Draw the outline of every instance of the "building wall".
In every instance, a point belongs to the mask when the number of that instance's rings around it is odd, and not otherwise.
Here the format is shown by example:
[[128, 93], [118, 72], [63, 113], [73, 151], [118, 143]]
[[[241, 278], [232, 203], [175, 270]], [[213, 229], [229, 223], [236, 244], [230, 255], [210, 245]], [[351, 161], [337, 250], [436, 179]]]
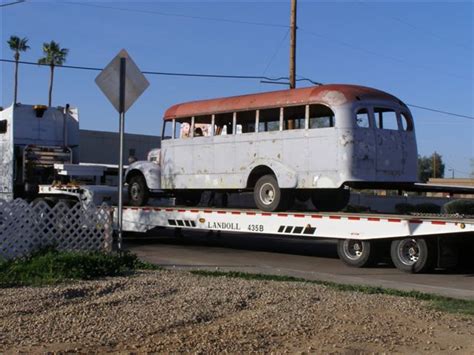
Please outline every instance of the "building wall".
[[[474, 179], [470, 178], [430, 178], [427, 184], [440, 185], [452, 186], [469, 187], [474, 187]], [[428, 196], [441, 197], [450, 195], [446, 193], [438, 193], [432, 192], [434, 193], [427, 193]], [[455, 197], [462, 198], [473, 198], [474, 194], [454, 194]]]
[[[119, 152], [119, 134], [114, 132], [110, 132], [86, 130], [81, 129], [80, 134], [79, 155], [81, 163], [112, 164], [118, 164]], [[147, 135], [129, 134], [125, 134], [124, 151], [124, 164], [129, 164], [129, 156], [133, 154], [137, 160], [146, 160], [148, 152], [152, 149], [161, 147], [160, 137]]]

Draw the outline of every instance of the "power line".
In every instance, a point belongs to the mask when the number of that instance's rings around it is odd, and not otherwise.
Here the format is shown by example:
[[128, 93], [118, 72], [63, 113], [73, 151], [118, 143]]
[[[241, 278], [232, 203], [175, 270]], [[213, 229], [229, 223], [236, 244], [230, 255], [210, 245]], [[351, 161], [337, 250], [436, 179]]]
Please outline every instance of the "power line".
[[[290, 28], [290, 26], [281, 24], [271, 23], [257, 22], [224, 18], [178, 14], [158, 11], [133, 9], [95, 4], [74, 2], [75, 1], [65, 1], [61, 3], [67, 4], [90, 7], [108, 9], [112, 10], [130, 12], [150, 14], [162, 16], [166, 16], [211, 21], [222, 22], [239, 24], [271, 27], [284, 28]], [[357, 46], [347, 42], [332, 38], [327, 37], [318, 33], [312, 32], [298, 26], [298, 31], [327, 40], [352, 49], [358, 51], [364, 52], [368, 54], [404, 64], [421, 68], [426, 70], [435, 71], [440, 71], [433, 67], [418, 64], [414, 64], [404, 59], [382, 54], [379, 52]], [[446, 72], [442, 74], [462, 80], [470, 80], [470, 79], [458, 74]]]
[[[209, 74], [195, 73], [169, 72], [151, 71], [142, 71], [142, 74], [167, 76], [190, 77], [208, 78], [229, 79], [258, 80], [277, 83], [282, 80], [289, 80], [289, 77], [280, 77], [272, 78], [264, 76], [242, 75]], [[452, 116], [474, 120], [474, 117], [435, 109], [411, 104], [406, 104], [408, 106]], [[102, 71], [104, 68], [67, 65], [57, 65], [54, 67], [70, 69], [93, 71]], [[27, 65], [44, 66], [49, 67], [49, 64], [39, 64], [34, 62], [20, 61], [18, 63]], [[308, 78], [300, 78], [295, 81], [307, 81], [315, 85], [323, 85], [323, 84], [312, 80]], [[15, 60], [5, 59], [1, 58], [0, 62], [11, 63], [15, 63]]]
[[9, 3], [1, 4], [0, 3], [0, 7], [4, 7], [18, 4], [25, 2], [25, 0], [17, 0], [19, 1]]
[[91, 7], [107, 9], [119, 11], [132, 12], [139, 13], [152, 14], [162, 16], [185, 18], [210, 21], [221, 22], [250, 25], [272, 27], [287, 28], [290, 26], [280, 24], [259, 22], [222, 18], [181, 14], [164, 12], [159, 11], [145, 10], [132, 9], [101, 5], [85, 3], [81, 3], [69, 1], [63, 1], [62, 3], [74, 5]]
[[265, 68], [265, 69], [262, 74], [263, 75], [265, 75], [270, 66], [275, 58], [279, 52], [287, 37], [290, 32], [290, 29], [288, 29], [282, 39], [278, 44], [275, 51], [271, 57]]
[[434, 112], [440, 113], [457, 117], [459, 117], [474, 120], [474, 116], [468, 116], [466, 115], [449, 112], [436, 109], [425, 107], [412, 104], [407, 104], [407, 106], [408, 106], [429, 111]]
[[[234, 79], [241, 79], [264, 80], [275, 81], [284, 80], [288, 80], [288, 77], [282, 77], [272, 78], [265, 76], [239, 75], [210, 74], [196, 73], [169, 72], [154, 71], [142, 71], [143, 74], [154, 75], [169, 76], [192, 77], [211, 78]], [[102, 71], [104, 68], [92, 67], [81, 66], [65, 65], [57, 65], [54, 67], [61, 68], [94, 71]], [[20, 64], [40, 66], [49, 66], [49, 64], [39, 64], [35, 62], [23, 61], [19, 61]], [[0, 62], [15, 63], [15, 60], [5, 59], [0, 59]]]

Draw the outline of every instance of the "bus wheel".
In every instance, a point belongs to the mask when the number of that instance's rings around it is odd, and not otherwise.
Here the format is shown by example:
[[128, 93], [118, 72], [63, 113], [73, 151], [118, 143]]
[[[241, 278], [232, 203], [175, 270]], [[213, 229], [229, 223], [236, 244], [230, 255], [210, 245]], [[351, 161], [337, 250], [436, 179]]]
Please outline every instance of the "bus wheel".
[[145, 178], [141, 175], [135, 175], [130, 178], [128, 185], [128, 193], [129, 201], [130, 205], [135, 206], [143, 206], [148, 203], [149, 195], [149, 190], [147, 186]]
[[350, 266], [357, 267], [365, 267], [369, 266], [373, 264], [376, 258], [374, 244], [370, 241], [347, 239], [343, 240], [338, 240], [337, 251], [339, 258], [345, 263]]
[[330, 212], [339, 211], [345, 208], [349, 202], [350, 198], [350, 191], [346, 189], [342, 188], [336, 189], [317, 189], [312, 192], [311, 197], [312, 202], [315, 208], [319, 211], [325, 211]]
[[264, 175], [258, 179], [254, 188], [254, 200], [258, 208], [263, 211], [270, 212], [286, 209], [290, 200], [291, 191], [287, 190], [280, 189], [276, 180], [275, 176], [271, 175]]
[[432, 242], [422, 238], [406, 238], [404, 239], [391, 241], [391, 258], [395, 266], [402, 271], [412, 273], [421, 273], [430, 271], [434, 267], [434, 263], [436, 258], [436, 252]]

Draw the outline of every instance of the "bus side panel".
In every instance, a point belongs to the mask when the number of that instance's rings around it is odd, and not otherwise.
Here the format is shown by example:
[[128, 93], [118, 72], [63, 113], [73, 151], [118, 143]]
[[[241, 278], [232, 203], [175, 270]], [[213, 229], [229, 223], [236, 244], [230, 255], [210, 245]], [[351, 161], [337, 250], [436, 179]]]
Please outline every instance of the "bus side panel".
[[[241, 187], [239, 184], [239, 177], [236, 173], [236, 165], [237, 167], [236, 156], [239, 155], [244, 154], [245, 146], [240, 149], [236, 149], [236, 140], [234, 135], [219, 135], [211, 138], [213, 145], [211, 148], [211, 154], [213, 155], [214, 165], [214, 169], [211, 173], [211, 182], [206, 181], [203, 186], [207, 188], [218, 189], [237, 188]], [[197, 145], [195, 149], [200, 149]]]
[[373, 128], [357, 128], [352, 131], [353, 137], [352, 142], [341, 147], [343, 151], [342, 156], [342, 164], [348, 168], [348, 174], [344, 177], [344, 181], [376, 181], [376, 175], [375, 171], [376, 161], [376, 148], [374, 132]]
[[307, 188], [330, 188], [339, 187], [340, 183], [339, 173], [338, 169], [340, 164], [339, 151], [340, 148], [338, 136], [339, 129], [332, 127], [327, 128], [319, 128], [309, 129], [307, 135], [307, 139], [302, 141], [301, 144], [305, 144], [308, 148], [309, 159], [308, 172], [304, 187]]
[[282, 135], [280, 131], [274, 131], [272, 132], [263, 132], [259, 133], [259, 138], [256, 143], [257, 145], [257, 156], [259, 160], [264, 162], [267, 161], [270, 163], [272, 161], [278, 161], [282, 162], [283, 142]]
[[249, 173], [249, 166], [255, 161], [259, 158], [258, 151], [258, 145], [260, 134], [258, 133], [244, 133], [235, 136], [236, 151], [234, 156], [230, 159], [234, 159], [235, 163], [235, 167], [238, 178], [238, 184], [240, 188], [245, 188], [247, 184], [247, 180]]
[[406, 181], [417, 182], [418, 180], [418, 156], [416, 139], [415, 130], [411, 131], [406, 131], [400, 132], [402, 141], [404, 142], [403, 147], [403, 157], [405, 166], [404, 174], [406, 177]]
[[191, 179], [193, 168], [193, 145], [191, 139], [176, 139], [172, 140], [162, 140], [162, 159], [161, 163], [162, 169], [162, 174], [161, 181], [163, 189], [177, 189], [186, 188], [186, 182]]
[[[196, 183], [203, 184], [206, 186], [213, 183], [211, 176], [215, 171], [215, 163], [213, 154], [214, 150], [213, 138], [211, 137], [201, 136], [203, 137], [197, 137], [193, 139], [193, 147], [192, 151], [193, 161], [193, 167], [192, 176], [196, 179]], [[195, 182], [195, 180], [193, 180], [188, 183]]]
[[383, 181], [386, 177], [388, 181], [396, 177], [404, 176], [403, 175], [405, 168], [403, 157], [403, 150], [402, 145], [404, 145], [400, 136], [400, 132], [396, 130], [380, 129], [374, 129], [376, 142], [376, 167], [377, 175], [382, 175], [377, 179]]

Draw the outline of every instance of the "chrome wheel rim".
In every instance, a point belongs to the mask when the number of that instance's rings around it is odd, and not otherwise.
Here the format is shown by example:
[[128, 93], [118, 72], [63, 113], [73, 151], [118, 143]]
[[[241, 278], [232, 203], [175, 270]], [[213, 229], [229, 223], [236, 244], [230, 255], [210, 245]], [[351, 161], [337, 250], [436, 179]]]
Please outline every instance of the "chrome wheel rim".
[[361, 258], [363, 254], [363, 245], [362, 241], [354, 240], [344, 240], [343, 245], [343, 250], [346, 257], [352, 260], [357, 260]]
[[415, 239], [405, 239], [400, 242], [398, 249], [398, 257], [401, 262], [406, 265], [411, 266], [415, 264], [419, 259], [420, 255], [420, 251], [418, 243]]
[[276, 193], [275, 187], [272, 184], [268, 183], [264, 183], [260, 188], [259, 193], [260, 201], [265, 205], [269, 205], [273, 203], [275, 199]]

